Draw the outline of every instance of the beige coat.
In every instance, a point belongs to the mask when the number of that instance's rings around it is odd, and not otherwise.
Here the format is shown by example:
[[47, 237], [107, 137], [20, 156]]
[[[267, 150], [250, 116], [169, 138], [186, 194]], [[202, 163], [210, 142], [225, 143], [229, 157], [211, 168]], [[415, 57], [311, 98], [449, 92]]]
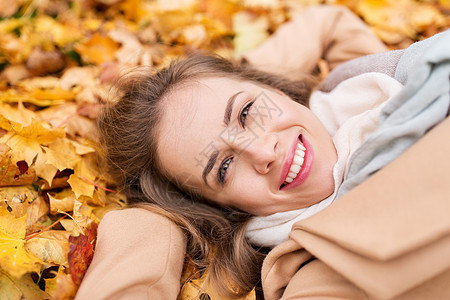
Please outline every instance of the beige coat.
[[164, 217], [143, 209], [134, 208], [118, 211], [114, 211], [107, 213], [100, 223], [94, 258], [82, 282], [75, 299], [93, 300], [98, 299], [128, 299], [132, 300], [145, 299], [176, 299], [180, 289], [180, 281], [185, 255], [186, 240], [181, 230]]
[[[369, 180], [315, 216], [295, 224], [290, 239], [269, 253], [262, 270], [263, 287], [266, 299], [327, 299], [365, 299], [402, 297], [406, 299], [450, 299], [450, 219], [448, 215], [450, 207], [450, 119], [428, 134], [408, 151]], [[177, 299], [185, 252], [186, 240], [180, 229], [162, 216], [140, 209], [128, 209], [107, 213], [99, 227], [95, 256], [75, 299]], [[245, 58], [253, 64], [271, 71], [282, 70], [293, 77], [299, 72], [310, 72], [320, 57], [324, 57], [332, 68], [345, 61], [362, 55], [385, 50], [383, 46], [364, 25], [361, 21], [344, 8], [328, 7], [307, 9], [303, 17], [283, 27], [260, 48], [247, 54]]]
[[397, 159], [327, 208], [315, 215], [294, 225], [289, 240], [275, 248], [270, 252], [264, 263], [262, 273], [262, 283], [266, 299], [425, 299], [450, 299], [450, 118], [447, 118]]

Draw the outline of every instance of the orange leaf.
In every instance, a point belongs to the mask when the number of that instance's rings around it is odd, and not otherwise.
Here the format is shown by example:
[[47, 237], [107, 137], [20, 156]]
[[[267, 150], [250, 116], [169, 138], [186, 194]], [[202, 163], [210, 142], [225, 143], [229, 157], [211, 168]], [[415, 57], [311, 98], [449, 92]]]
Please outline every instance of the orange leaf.
[[107, 61], [114, 60], [114, 56], [119, 47], [119, 45], [110, 38], [106, 36], [104, 37], [96, 32], [89, 41], [83, 44], [76, 45], [76, 49], [80, 54], [84, 60], [97, 64], [103, 63]]

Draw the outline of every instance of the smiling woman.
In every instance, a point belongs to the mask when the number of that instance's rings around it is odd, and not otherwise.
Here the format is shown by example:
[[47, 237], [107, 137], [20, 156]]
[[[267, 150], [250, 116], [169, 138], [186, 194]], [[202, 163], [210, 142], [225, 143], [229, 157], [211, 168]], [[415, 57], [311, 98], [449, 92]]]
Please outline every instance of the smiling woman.
[[[246, 67], [215, 56], [195, 55], [174, 63], [156, 73], [140, 69], [124, 77], [118, 85], [120, 98], [115, 105], [107, 109], [100, 119], [99, 124], [109, 160], [113, 167], [110, 172], [125, 190], [129, 204], [159, 211], [186, 230], [189, 242], [187, 251], [201, 269], [207, 266], [210, 281], [217, 292], [226, 295], [243, 295], [252, 289], [259, 280], [261, 262], [264, 255], [250, 245], [244, 237], [245, 225], [252, 214], [265, 215], [275, 212], [304, 207], [321, 200], [333, 191], [331, 171], [336, 156], [331, 138], [319, 121], [306, 106], [315, 81], [307, 75], [302, 81], [293, 82]], [[317, 160], [308, 167], [308, 178], [297, 187], [282, 186], [288, 175], [300, 136], [309, 149], [313, 148]], [[309, 157], [312, 151], [307, 149], [305, 157]], [[322, 185], [319, 190], [313, 185]]]

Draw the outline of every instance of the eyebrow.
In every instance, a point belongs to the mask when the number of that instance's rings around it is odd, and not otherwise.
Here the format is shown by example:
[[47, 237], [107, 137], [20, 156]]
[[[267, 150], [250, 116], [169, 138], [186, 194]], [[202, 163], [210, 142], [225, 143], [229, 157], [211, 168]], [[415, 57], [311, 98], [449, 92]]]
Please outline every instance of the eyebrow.
[[[233, 106], [236, 98], [239, 94], [243, 92], [244, 91], [240, 91], [234, 94], [228, 99], [227, 104], [225, 109], [223, 121], [227, 128], [230, 122], [233, 109]], [[216, 163], [219, 153], [218, 149], [211, 154], [209, 159], [202, 173], [202, 178], [204, 182], [208, 185], [207, 181], [207, 177], [208, 175], [211, 171]]]
[[202, 173], [202, 177], [205, 183], [208, 185], [207, 180], [207, 176], [210, 172], [214, 166], [220, 151], [216, 150], [211, 155]]
[[239, 91], [233, 95], [228, 99], [224, 114], [223, 123], [224, 121], [225, 126], [228, 126], [230, 121], [233, 109], [233, 106], [236, 98], [239, 94], [243, 92], [244, 91]]

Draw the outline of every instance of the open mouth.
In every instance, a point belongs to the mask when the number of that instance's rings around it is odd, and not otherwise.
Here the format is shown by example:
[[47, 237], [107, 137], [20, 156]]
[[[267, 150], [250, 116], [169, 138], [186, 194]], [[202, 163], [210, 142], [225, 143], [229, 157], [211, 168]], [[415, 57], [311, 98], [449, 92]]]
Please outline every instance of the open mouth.
[[301, 134], [296, 145], [294, 156], [288, 173], [285, 179], [280, 188], [281, 188], [290, 183], [296, 178], [303, 166], [304, 162], [305, 153], [306, 149], [302, 142], [301, 138]]
[[300, 135], [297, 140], [297, 144], [294, 145], [292, 161], [290, 162], [290, 166], [286, 167], [286, 169], [289, 168], [283, 182], [280, 187], [280, 189], [288, 188], [292, 187], [297, 186], [304, 182], [308, 176], [310, 171], [313, 158], [311, 157], [313, 156], [311, 146], [304, 138]]

